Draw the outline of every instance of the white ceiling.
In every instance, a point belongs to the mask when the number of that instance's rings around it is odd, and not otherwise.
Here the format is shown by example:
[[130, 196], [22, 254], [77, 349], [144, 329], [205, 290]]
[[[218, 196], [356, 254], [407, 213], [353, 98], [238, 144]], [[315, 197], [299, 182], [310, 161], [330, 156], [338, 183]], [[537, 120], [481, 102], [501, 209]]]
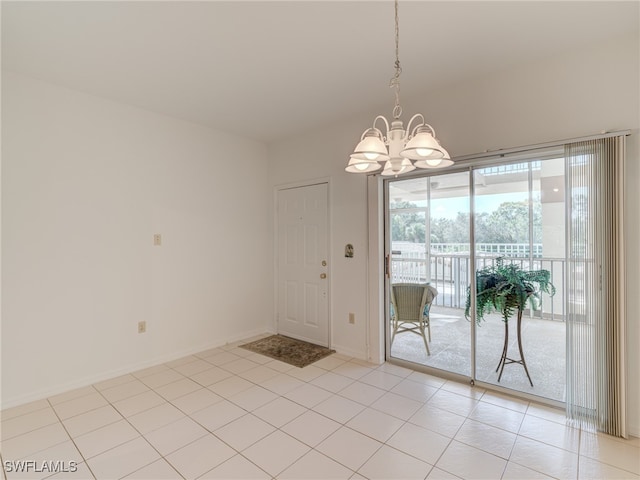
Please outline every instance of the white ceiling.
[[[2, 67], [57, 84], [264, 141], [272, 141], [340, 119], [380, 108], [380, 114], [390, 114], [394, 99], [387, 83], [394, 72], [394, 14], [392, 1], [236, 1], [148, 1], [2, 2]], [[595, 44], [639, 31], [639, 2], [589, 1], [400, 1], [400, 57], [403, 69], [401, 81], [403, 98], [456, 81]]]

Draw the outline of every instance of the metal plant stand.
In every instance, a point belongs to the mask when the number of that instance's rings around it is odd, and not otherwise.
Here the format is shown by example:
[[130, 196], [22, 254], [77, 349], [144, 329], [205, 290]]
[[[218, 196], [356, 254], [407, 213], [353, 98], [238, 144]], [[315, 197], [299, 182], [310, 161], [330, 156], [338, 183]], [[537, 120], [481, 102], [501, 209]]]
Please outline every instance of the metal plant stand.
[[501, 358], [495, 372], [500, 371], [498, 378], [498, 382], [500, 381], [504, 368], [506, 364], [517, 363], [523, 365], [531, 387], [534, 386], [527, 368], [522, 346], [521, 335], [521, 327], [523, 311], [518, 308], [517, 321], [517, 337], [520, 356], [518, 360], [507, 357], [508, 349], [509, 327], [509, 321], [504, 321], [505, 329], [504, 344]]

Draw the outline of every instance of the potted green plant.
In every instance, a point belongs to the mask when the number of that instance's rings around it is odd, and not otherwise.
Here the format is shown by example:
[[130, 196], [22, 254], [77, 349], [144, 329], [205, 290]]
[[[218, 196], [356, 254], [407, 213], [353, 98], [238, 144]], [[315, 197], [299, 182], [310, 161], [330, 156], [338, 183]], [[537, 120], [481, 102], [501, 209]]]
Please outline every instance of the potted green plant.
[[[479, 324], [487, 313], [499, 312], [506, 323], [515, 313], [522, 313], [525, 309], [528, 301], [533, 310], [537, 310], [541, 303], [541, 292], [554, 296], [556, 290], [550, 279], [550, 271], [542, 269], [531, 271], [522, 270], [519, 265], [512, 263], [505, 263], [503, 257], [499, 257], [493, 265], [481, 269], [476, 272], [476, 320]], [[471, 287], [467, 291], [467, 296], [465, 308], [465, 317], [470, 318], [471, 300]]]
[[[531, 271], [523, 270], [519, 265], [512, 263], [505, 263], [504, 258], [496, 258], [495, 264], [476, 271], [476, 321], [479, 325], [486, 314], [494, 312], [500, 313], [505, 324], [505, 340], [502, 355], [496, 371], [501, 368], [498, 378], [499, 382], [506, 363], [519, 363], [523, 365], [531, 386], [533, 386], [524, 358], [521, 340], [521, 329], [522, 315], [528, 302], [533, 310], [537, 310], [541, 304], [543, 292], [553, 296], [556, 290], [550, 279], [551, 275], [549, 271], [543, 269]], [[515, 360], [507, 357], [508, 341], [508, 320], [517, 313], [517, 323], [518, 345], [520, 353], [520, 360]], [[469, 320], [471, 308], [471, 287], [467, 291], [467, 296], [465, 308], [465, 316]]]

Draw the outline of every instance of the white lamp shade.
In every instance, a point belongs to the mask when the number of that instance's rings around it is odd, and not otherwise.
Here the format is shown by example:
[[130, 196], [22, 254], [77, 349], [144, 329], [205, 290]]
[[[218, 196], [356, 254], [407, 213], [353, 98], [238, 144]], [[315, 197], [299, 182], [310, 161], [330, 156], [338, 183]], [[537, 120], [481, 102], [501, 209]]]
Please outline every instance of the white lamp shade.
[[394, 158], [387, 161], [381, 175], [386, 176], [396, 176], [412, 171], [416, 168], [411, 161], [405, 158]]
[[365, 135], [363, 139], [359, 142], [354, 151], [350, 156], [353, 159], [382, 162], [390, 159], [386, 146], [378, 133], [374, 130], [369, 130]]
[[401, 156], [414, 160], [425, 160], [443, 158], [444, 153], [442, 148], [430, 131], [425, 128], [418, 128], [417, 132], [406, 145], [404, 149], [400, 153]]
[[443, 157], [440, 158], [436, 158], [417, 160], [414, 163], [415, 167], [426, 169], [444, 168], [453, 165], [454, 162], [451, 160], [450, 156], [446, 150], [441, 146], [438, 147], [443, 153]]
[[352, 156], [345, 170], [350, 173], [367, 173], [376, 171], [380, 169], [382, 165], [374, 160], [359, 159]]

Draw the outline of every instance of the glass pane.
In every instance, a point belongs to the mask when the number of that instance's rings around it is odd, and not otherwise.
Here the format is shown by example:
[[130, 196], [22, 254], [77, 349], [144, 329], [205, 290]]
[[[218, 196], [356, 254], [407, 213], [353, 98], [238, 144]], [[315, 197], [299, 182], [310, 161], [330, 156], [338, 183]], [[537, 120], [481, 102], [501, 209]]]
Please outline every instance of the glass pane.
[[[475, 244], [478, 291], [476, 298], [479, 313], [476, 319], [476, 376], [477, 380], [556, 400], [563, 400], [565, 376], [565, 333], [562, 311], [563, 302], [561, 289], [564, 264], [564, 159], [551, 159], [516, 163], [476, 170], [474, 174], [475, 194]], [[545, 281], [545, 274], [558, 290], [554, 298], [540, 291], [540, 280]], [[524, 296], [513, 295], [517, 291], [525, 292]], [[497, 308], [493, 305], [498, 297]]]
[[[469, 172], [393, 181], [389, 185], [390, 205], [389, 214], [391, 245], [391, 290], [389, 296], [393, 301], [390, 310], [391, 357], [414, 362], [423, 365], [469, 376], [471, 372], [470, 324], [464, 315], [464, 306], [470, 273], [469, 252], [470, 209], [469, 204]], [[398, 284], [428, 285], [434, 288], [437, 293], [431, 304], [414, 315], [423, 319], [424, 337], [421, 332], [419, 321], [407, 322], [403, 312], [396, 312], [404, 307], [400, 295], [407, 304], [412, 298], [410, 285], [406, 287]], [[417, 304], [413, 309], [419, 309], [421, 305], [414, 299]]]
[[428, 279], [426, 264], [425, 236], [426, 228], [426, 208], [425, 211], [418, 211], [404, 212], [400, 210], [391, 210], [390, 215], [392, 250], [391, 249], [394, 283], [409, 282], [426, 283]]

